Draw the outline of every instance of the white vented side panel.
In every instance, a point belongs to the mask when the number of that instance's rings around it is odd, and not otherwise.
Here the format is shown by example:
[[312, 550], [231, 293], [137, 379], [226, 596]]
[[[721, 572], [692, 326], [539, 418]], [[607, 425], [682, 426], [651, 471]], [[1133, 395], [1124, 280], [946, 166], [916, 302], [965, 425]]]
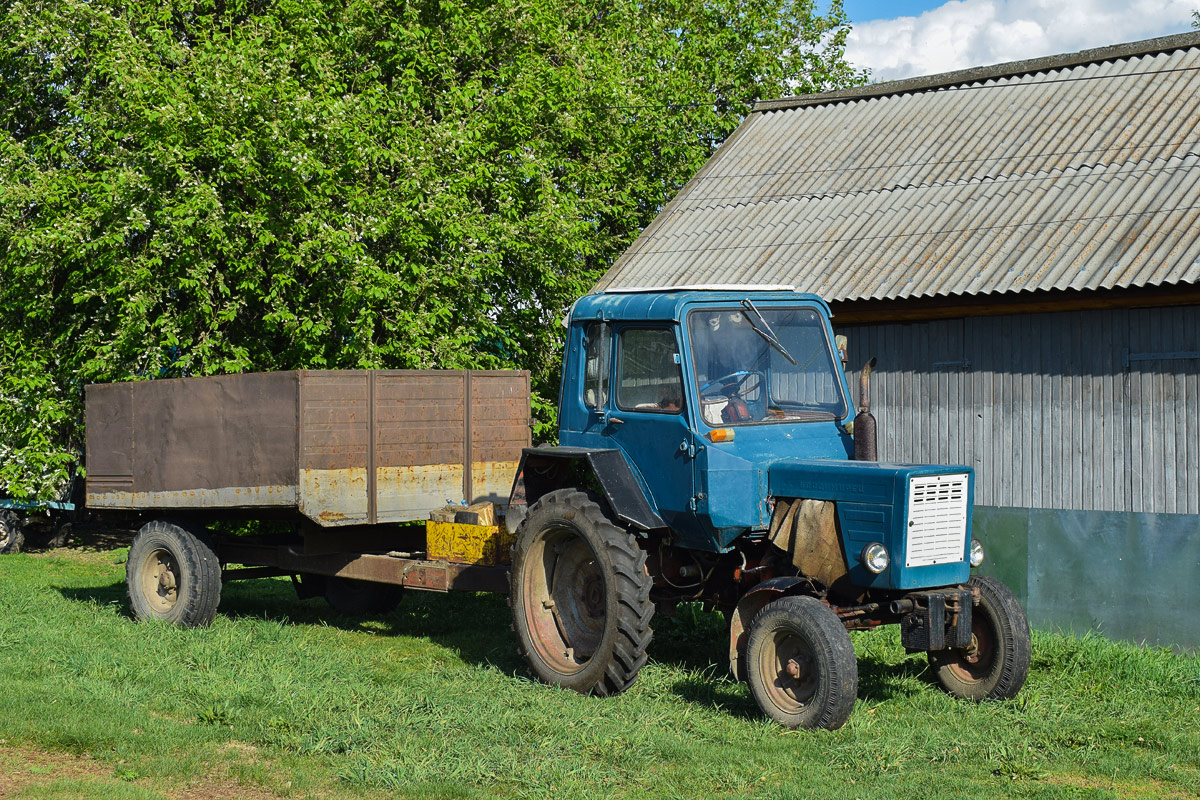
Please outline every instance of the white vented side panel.
[[962, 561], [964, 557], [967, 516], [968, 474], [955, 474], [913, 477], [909, 483], [909, 513], [907, 531], [906, 567], [918, 567]]

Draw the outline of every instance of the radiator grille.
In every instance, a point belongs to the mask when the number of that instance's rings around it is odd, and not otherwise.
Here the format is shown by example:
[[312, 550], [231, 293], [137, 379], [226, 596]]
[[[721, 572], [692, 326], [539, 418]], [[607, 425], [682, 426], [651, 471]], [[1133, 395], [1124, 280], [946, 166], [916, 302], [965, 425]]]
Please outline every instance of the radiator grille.
[[957, 562], [964, 560], [967, 514], [968, 474], [950, 474], [944, 475], [912, 477], [909, 483], [909, 512], [907, 532], [906, 567], [916, 567]]

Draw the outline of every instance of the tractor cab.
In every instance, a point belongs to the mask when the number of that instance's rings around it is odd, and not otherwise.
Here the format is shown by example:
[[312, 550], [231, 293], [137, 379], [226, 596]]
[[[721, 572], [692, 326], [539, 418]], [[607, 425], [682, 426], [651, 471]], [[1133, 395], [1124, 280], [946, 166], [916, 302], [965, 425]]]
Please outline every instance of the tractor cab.
[[789, 458], [848, 458], [853, 446], [844, 426], [852, 407], [830, 328], [828, 306], [816, 296], [776, 288], [749, 292], [742, 290], [621, 291], [586, 296], [576, 303], [570, 316], [560, 411], [560, 446], [620, 450], [630, 467], [631, 476], [682, 544], [720, 552], [746, 531], [766, 528], [770, 515], [765, 482], [771, 462]]

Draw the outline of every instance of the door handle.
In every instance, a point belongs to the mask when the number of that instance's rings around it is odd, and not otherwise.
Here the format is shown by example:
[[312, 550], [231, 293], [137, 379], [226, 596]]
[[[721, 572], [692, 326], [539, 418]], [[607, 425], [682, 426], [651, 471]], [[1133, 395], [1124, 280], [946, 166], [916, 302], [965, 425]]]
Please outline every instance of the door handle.
[[620, 425], [624, 424], [624, 420], [619, 418], [611, 416], [607, 418], [607, 424], [614, 425]]

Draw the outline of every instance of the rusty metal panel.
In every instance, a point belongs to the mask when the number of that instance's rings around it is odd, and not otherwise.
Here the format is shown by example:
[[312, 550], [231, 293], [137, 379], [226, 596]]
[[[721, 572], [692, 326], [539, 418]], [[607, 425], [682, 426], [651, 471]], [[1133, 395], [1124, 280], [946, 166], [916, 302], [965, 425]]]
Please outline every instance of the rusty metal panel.
[[133, 418], [130, 383], [87, 386], [85, 392], [86, 438], [87, 465], [86, 492], [88, 496], [123, 495], [133, 493]]
[[426, 519], [429, 511], [451, 502], [506, 499], [522, 448], [529, 444], [529, 373], [501, 371], [357, 371], [286, 372], [137, 382], [88, 387], [88, 504], [92, 507], [142, 509], [290, 507], [326, 527]]
[[430, 510], [462, 499], [465, 454], [464, 437], [465, 388], [463, 371], [378, 371], [376, 375], [375, 408], [375, 453], [376, 503], [379, 522], [406, 521], [426, 518]]
[[282, 506], [295, 504], [296, 454], [296, 373], [265, 373], [135, 382], [89, 388], [88, 418], [89, 442], [87, 503], [93, 507], [133, 509]]
[[370, 389], [372, 376], [365, 370], [348, 371], [305, 371], [300, 374], [300, 433], [298, 501], [300, 512], [322, 525], [329, 526], [359, 524], [369, 521], [368, 494], [368, 474], [371, 421]]
[[487, 500], [496, 503], [506, 503], [523, 449], [531, 445], [530, 393], [529, 374], [525, 372], [471, 371], [469, 375], [470, 399], [470, 487], [466, 498], [469, 503]]

